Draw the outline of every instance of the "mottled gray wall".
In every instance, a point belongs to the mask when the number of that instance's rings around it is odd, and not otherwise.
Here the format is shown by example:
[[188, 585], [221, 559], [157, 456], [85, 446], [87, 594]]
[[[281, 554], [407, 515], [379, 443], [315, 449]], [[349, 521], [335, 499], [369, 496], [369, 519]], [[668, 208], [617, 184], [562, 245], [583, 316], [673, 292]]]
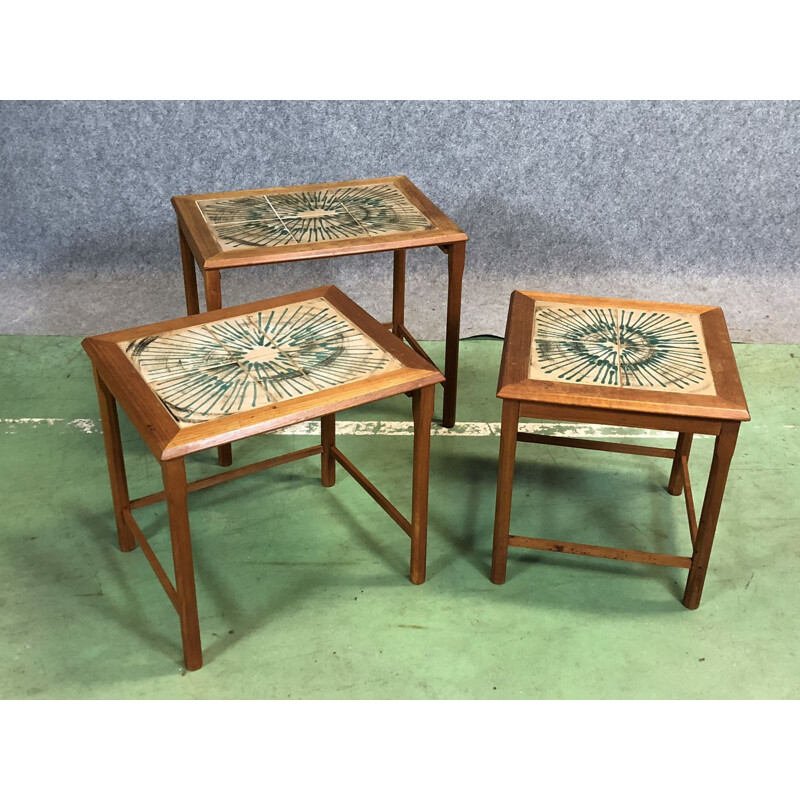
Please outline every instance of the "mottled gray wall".
[[[0, 269], [4, 290], [0, 311], [0, 333], [94, 333], [181, 315], [184, 307], [171, 195], [405, 174], [469, 234], [462, 334], [502, 333], [509, 294], [513, 287], [723, 305], [734, 339], [741, 341], [798, 341], [798, 154], [800, 150], [800, 103], [793, 102], [7, 102], [0, 104], [1, 148]], [[390, 254], [225, 272], [222, 279], [226, 305], [334, 281], [376, 315], [386, 319], [390, 305]], [[409, 254], [409, 326], [420, 338], [443, 338], [445, 257], [436, 249]]]

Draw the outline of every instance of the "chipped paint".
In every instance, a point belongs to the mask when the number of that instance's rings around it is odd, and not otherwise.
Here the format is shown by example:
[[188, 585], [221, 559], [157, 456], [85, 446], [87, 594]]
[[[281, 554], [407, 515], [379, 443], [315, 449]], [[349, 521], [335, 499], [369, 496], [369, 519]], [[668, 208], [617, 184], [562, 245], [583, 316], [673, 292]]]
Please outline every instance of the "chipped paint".
[[[673, 432], [583, 424], [544, 422], [520, 423], [519, 430], [528, 433], [539, 433], [581, 438], [666, 439], [675, 438]], [[69, 420], [62, 418], [0, 418], [0, 426], [5, 434], [12, 434], [21, 426], [35, 429], [41, 427], [68, 429], [76, 429], [87, 434], [102, 433], [99, 419], [79, 418]], [[346, 436], [380, 435], [387, 436], [413, 436], [414, 429], [412, 421], [340, 420], [336, 424], [336, 434]], [[432, 436], [449, 437], [500, 437], [500, 422], [461, 422], [449, 430], [434, 424], [431, 429]], [[274, 432], [278, 435], [320, 436], [320, 421], [309, 421], [290, 426]], [[792, 424], [784, 428], [796, 428]]]

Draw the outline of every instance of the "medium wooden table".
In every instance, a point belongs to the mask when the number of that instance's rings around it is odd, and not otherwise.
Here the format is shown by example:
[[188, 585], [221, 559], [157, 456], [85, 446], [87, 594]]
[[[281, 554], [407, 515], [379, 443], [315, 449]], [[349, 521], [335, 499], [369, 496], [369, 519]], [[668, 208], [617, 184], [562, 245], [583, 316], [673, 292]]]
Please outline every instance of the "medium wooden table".
[[[220, 272], [224, 269], [387, 251], [394, 251], [393, 301], [391, 331], [424, 357], [429, 358], [404, 324], [406, 249], [437, 246], [448, 255], [448, 279], [443, 426], [450, 428], [455, 424], [462, 286], [467, 235], [435, 206], [406, 176], [397, 176], [375, 179], [172, 197], [177, 216], [187, 309], [190, 316], [199, 312], [195, 262], [203, 275], [207, 311], [222, 308]], [[220, 448], [220, 464], [231, 464], [229, 448]]]
[[[730, 464], [741, 423], [750, 419], [722, 310], [718, 307], [670, 304], [516, 291], [512, 293], [498, 391], [503, 403], [491, 580], [501, 585], [505, 580], [509, 546], [677, 567], [689, 569], [683, 604], [692, 610], [699, 606]], [[673, 495], [684, 493], [692, 545], [692, 556], [679, 556], [509, 535], [516, 441], [670, 458], [673, 463], [667, 489]], [[518, 430], [521, 417], [672, 431], [678, 433], [675, 449], [633, 445], [525, 433]], [[699, 524], [696, 519], [687, 462], [694, 433], [717, 437]]]
[[[333, 286], [85, 339], [83, 345], [94, 367], [119, 542], [123, 551], [133, 550], [138, 542], [179, 615], [186, 668], [192, 670], [203, 666], [187, 505], [187, 493], [305, 457], [321, 455], [323, 487], [334, 485], [336, 461], [354, 477], [411, 539], [410, 578], [417, 585], [425, 580], [430, 433], [435, 385], [445, 380], [441, 373]], [[404, 393], [412, 393], [414, 429], [411, 519], [407, 519], [359, 471], [335, 445], [335, 412]], [[187, 483], [184, 458], [191, 454], [315, 418], [321, 418], [321, 444]], [[164, 490], [135, 500], [129, 497], [116, 404], [120, 404], [161, 466]], [[167, 504], [175, 577], [174, 587], [133, 517], [132, 510], [161, 500]]]

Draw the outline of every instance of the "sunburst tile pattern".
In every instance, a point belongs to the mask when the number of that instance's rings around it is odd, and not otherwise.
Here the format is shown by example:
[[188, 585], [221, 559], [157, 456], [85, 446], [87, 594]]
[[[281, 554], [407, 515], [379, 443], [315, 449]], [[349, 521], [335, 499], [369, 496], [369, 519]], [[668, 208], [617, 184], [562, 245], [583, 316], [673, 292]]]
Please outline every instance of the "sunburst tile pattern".
[[187, 426], [343, 385], [370, 376], [399, 369], [403, 366], [322, 298], [269, 309], [263, 311], [120, 343], [127, 356], [179, 424]]
[[636, 310], [604, 306], [581, 306], [537, 301], [534, 317], [529, 378], [583, 385], [593, 385], [657, 391], [702, 394], [715, 394], [699, 314], [675, 314], [652, 310]]
[[265, 247], [343, 240], [355, 238], [433, 229], [435, 225], [394, 186], [384, 183], [357, 186], [198, 201], [198, 207], [221, 248], [226, 251], [244, 248]]

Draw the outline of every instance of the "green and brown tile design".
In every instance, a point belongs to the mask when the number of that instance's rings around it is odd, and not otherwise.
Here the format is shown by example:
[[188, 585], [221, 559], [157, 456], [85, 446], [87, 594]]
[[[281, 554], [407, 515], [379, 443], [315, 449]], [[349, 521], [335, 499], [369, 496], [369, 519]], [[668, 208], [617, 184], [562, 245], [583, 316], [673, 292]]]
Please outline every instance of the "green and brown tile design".
[[187, 426], [340, 386], [366, 377], [399, 369], [403, 366], [321, 297], [215, 322], [192, 326], [162, 334], [119, 343], [124, 352], [180, 426]]
[[537, 301], [534, 317], [529, 379], [644, 390], [712, 395], [715, 391], [699, 315], [668, 313], [656, 310], [638, 310], [607, 306], [585, 306]]
[[240, 197], [197, 201], [199, 209], [222, 250], [227, 251], [245, 248], [270, 247], [331, 241], [434, 229], [434, 224], [394, 186], [383, 183], [368, 185], [271, 194], [257, 194]]

